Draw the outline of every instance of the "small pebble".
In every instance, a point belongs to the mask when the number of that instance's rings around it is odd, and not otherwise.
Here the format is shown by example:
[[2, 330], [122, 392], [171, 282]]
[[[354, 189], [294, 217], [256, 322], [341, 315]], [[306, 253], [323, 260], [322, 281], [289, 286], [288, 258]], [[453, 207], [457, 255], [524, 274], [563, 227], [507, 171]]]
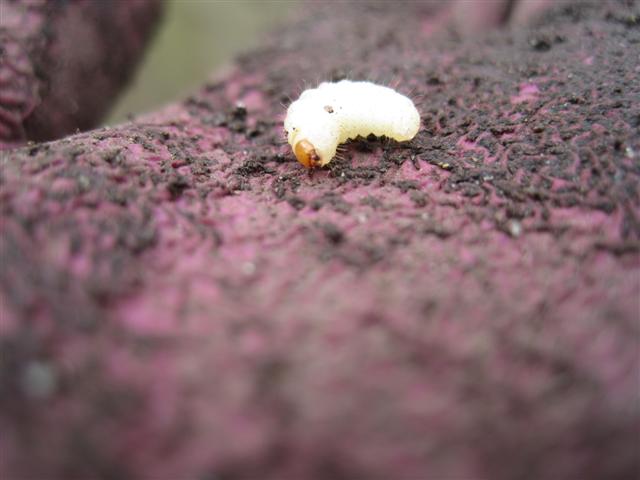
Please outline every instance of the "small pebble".
[[30, 398], [44, 399], [50, 397], [56, 389], [57, 381], [55, 370], [47, 363], [39, 361], [33, 361], [24, 369], [21, 381], [23, 390]]

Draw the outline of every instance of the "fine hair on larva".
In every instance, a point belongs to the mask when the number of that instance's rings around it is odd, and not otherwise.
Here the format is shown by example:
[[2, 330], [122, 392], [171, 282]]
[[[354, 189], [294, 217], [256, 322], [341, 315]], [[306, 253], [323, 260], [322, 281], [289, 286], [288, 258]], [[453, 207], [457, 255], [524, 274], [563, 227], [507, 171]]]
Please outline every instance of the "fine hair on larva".
[[411, 99], [389, 87], [365, 81], [342, 80], [337, 82], [325, 82], [314, 88], [305, 90], [298, 99], [289, 105], [284, 123], [285, 133], [296, 157], [301, 164], [308, 168], [320, 167], [326, 165], [335, 157], [339, 145], [350, 139], [354, 139], [359, 136], [366, 137], [371, 134], [379, 137], [384, 136], [400, 142], [412, 140], [420, 129], [420, 115]]

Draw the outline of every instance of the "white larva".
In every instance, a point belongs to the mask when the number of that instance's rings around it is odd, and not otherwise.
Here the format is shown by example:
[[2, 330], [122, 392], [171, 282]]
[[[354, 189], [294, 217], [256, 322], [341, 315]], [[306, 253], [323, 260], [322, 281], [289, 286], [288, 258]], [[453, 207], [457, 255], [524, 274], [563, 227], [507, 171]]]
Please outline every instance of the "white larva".
[[420, 126], [420, 115], [412, 101], [407, 97], [388, 87], [374, 84], [370, 82], [342, 80], [336, 83], [321, 83], [317, 88], [304, 91], [299, 98], [289, 106], [284, 126], [288, 141], [298, 161], [308, 168], [323, 166], [327, 164], [334, 158], [338, 145], [359, 135], [365, 137], [371, 134], [378, 136], [386, 136], [397, 141], [409, 141], [416, 135]]

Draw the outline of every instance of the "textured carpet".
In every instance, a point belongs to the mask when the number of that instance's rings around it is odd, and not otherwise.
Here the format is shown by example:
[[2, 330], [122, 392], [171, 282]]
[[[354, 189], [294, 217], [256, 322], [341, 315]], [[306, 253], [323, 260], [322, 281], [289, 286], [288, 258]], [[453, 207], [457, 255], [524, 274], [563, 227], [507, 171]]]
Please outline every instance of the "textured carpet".
[[[259, 49], [240, 58], [233, 69], [183, 102], [119, 127], [88, 132], [3, 153], [0, 175], [1, 283], [0, 469], [8, 479], [446, 479], [631, 479], [638, 473], [639, 426], [640, 156], [640, 11], [637, 2], [576, 3], [550, 12], [536, 28], [498, 31], [465, 41], [446, 28], [445, 13], [421, 4], [313, 3]], [[317, 81], [344, 77], [382, 81], [415, 98], [422, 114], [422, 130], [408, 145], [370, 138], [349, 143], [344, 158], [310, 174], [297, 163], [282, 135], [283, 104]]]

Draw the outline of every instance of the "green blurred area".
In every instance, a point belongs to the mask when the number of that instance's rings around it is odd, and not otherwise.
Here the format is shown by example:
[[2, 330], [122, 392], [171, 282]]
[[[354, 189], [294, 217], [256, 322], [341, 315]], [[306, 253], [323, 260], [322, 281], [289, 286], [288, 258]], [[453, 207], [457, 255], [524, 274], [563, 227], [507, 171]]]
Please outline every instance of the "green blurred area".
[[166, 0], [164, 18], [134, 79], [128, 89], [119, 100], [106, 121], [107, 125], [124, 121], [129, 114], [136, 114], [149, 111], [186, 95], [205, 81], [215, 69], [232, 60], [235, 55], [257, 45], [268, 30], [286, 21], [287, 16], [296, 5], [296, 0]]

